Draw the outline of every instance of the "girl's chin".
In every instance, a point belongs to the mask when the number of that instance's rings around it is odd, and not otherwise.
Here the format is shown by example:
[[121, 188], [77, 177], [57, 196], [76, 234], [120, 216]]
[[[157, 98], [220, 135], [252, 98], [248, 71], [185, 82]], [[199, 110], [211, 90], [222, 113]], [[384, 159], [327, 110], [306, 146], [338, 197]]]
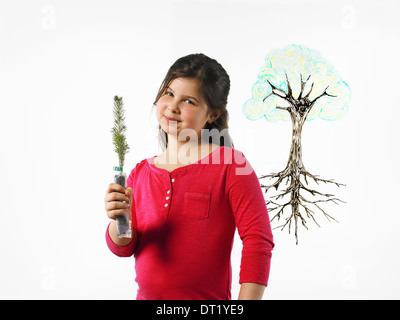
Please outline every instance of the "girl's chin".
[[178, 132], [179, 125], [175, 124], [171, 124], [165, 123], [167, 124], [161, 124], [161, 126], [162, 130], [168, 134], [177, 134]]

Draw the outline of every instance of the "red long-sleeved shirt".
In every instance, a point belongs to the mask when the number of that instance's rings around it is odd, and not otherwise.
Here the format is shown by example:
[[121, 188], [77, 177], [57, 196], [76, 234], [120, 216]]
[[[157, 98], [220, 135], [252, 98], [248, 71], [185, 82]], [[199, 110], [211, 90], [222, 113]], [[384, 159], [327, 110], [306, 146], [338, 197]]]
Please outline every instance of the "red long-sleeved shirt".
[[152, 158], [141, 161], [132, 171], [128, 178], [127, 187], [133, 187], [132, 222], [135, 236], [131, 243], [124, 247], [118, 246], [112, 242], [107, 229], [106, 236], [107, 245], [114, 254], [121, 257], [135, 256], [136, 281], [139, 287], [137, 299], [161, 300], [166, 299], [196, 299], [224, 300], [231, 299], [231, 253], [236, 226], [243, 245], [240, 275], [240, 283], [251, 282], [267, 285], [270, 267], [271, 253], [274, 244], [266, 205], [258, 179], [250, 164], [241, 152], [231, 148], [221, 146], [206, 157], [193, 164], [178, 168], [170, 172], [155, 166]]

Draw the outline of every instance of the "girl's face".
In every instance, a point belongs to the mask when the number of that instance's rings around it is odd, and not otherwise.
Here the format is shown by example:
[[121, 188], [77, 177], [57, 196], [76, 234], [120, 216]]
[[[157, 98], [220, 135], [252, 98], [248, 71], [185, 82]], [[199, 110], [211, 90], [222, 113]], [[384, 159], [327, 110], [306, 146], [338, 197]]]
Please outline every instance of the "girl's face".
[[[157, 119], [161, 127], [167, 134], [177, 135], [184, 129], [191, 129], [196, 131], [198, 139], [201, 136], [201, 130], [211, 118], [208, 113], [208, 108], [201, 95], [199, 89], [199, 85], [197, 80], [193, 78], [177, 78], [172, 81], [158, 101], [157, 104]], [[176, 125], [177, 131], [176, 133], [174, 129]]]

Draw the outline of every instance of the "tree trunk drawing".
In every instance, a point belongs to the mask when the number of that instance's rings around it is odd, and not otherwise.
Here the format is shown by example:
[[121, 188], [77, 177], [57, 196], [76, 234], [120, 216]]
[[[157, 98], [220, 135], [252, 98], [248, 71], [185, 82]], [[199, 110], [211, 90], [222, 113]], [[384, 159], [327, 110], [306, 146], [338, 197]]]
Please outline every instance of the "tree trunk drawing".
[[[331, 201], [338, 205], [337, 201], [344, 202], [330, 194], [325, 194], [309, 188], [307, 178], [312, 178], [318, 185], [319, 182], [332, 183], [338, 186], [346, 186], [333, 180], [333, 179], [326, 180], [312, 174], [307, 171], [302, 161], [302, 154], [301, 135], [303, 126], [311, 109], [317, 100], [323, 96], [335, 97], [327, 92], [328, 87], [318, 96], [311, 101], [308, 98], [313, 89], [313, 83], [309, 92], [303, 98], [304, 89], [310, 76], [304, 82], [300, 74], [301, 86], [301, 90], [298, 98], [293, 98], [292, 91], [287, 75], [286, 76], [288, 91], [287, 93], [283, 90], [275, 86], [267, 79], [273, 90], [264, 100], [270, 96], [275, 95], [289, 102], [289, 107], [284, 107], [276, 106], [277, 109], [285, 110], [289, 112], [292, 124], [292, 142], [288, 160], [285, 169], [278, 173], [274, 173], [259, 177], [259, 179], [270, 178], [270, 179], [278, 179], [271, 185], [261, 185], [265, 190], [265, 194], [273, 186], [277, 191], [280, 184], [286, 179], [286, 186], [289, 182], [288, 188], [278, 195], [271, 197], [272, 200], [267, 200], [266, 204], [272, 204], [276, 206], [268, 209], [270, 211], [279, 210], [271, 220], [280, 219], [286, 206], [291, 206], [291, 213], [284, 224], [276, 228], [284, 229], [287, 225], [290, 232], [292, 221], [294, 221], [296, 244], [298, 244], [298, 228], [299, 220], [307, 230], [306, 221], [301, 211], [305, 212], [306, 216], [314, 221], [319, 226], [314, 217], [315, 212], [311, 209], [312, 205], [319, 209], [325, 216], [329, 220], [337, 221], [324, 211], [317, 203]], [[325, 197], [326, 199], [314, 201], [308, 200], [300, 193], [303, 189], [314, 196], [317, 195]], [[280, 204], [275, 201], [282, 198], [286, 195], [290, 195], [290, 200], [284, 204]], [[305, 185], [300, 179], [302, 175], [304, 179]]]

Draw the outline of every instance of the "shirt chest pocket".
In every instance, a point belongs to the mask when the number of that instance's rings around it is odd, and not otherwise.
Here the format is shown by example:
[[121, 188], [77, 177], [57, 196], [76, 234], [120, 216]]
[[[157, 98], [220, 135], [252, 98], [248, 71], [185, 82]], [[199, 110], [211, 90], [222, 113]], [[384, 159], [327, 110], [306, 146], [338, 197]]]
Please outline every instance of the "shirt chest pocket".
[[211, 197], [210, 193], [192, 192], [185, 192], [184, 197], [184, 203], [183, 207], [182, 214], [183, 215], [189, 218], [197, 220], [203, 220], [208, 218], [209, 216], [210, 203]]

